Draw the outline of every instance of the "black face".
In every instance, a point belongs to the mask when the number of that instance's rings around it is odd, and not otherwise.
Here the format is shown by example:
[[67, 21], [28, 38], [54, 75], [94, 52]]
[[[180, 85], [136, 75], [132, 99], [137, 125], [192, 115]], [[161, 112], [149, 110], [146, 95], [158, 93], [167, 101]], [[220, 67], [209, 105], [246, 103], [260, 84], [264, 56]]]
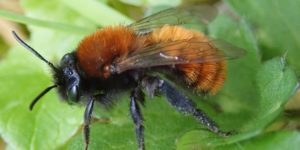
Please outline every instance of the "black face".
[[34, 106], [41, 98], [42, 97], [52, 89], [57, 87], [60, 94], [63, 99], [70, 103], [75, 103], [79, 101], [82, 94], [81, 90], [80, 89], [81, 79], [77, 69], [76, 62], [76, 58], [74, 53], [69, 53], [64, 56], [61, 60], [60, 64], [58, 67], [54, 65], [49, 61], [46, 59], [34, 49], [26, 43], [13, 31], [12, 33], [16, 40], [23, 46], [37, 57], [44, 62], [48, 64], [48, 65], [52, 70], [55, 84], [46, 88], [38, 95], [34, 98], [29, 107], [30, 110], [32, 110]]
[[74, 53], [69, 53], [65, 55], [64, 55], [61, 60], [60, 63], [60, 68], [59, 66], [57, 73], [55, 70], [54, 75], [55, 81], [58, 87], [59, 93], [61, 94], [62, 98], [67, 100], [70, 103], [75, 103], [79, 101], [81, 93], [80, 90], [80, 82], [81, 80], [77, 70], [76, 63], [76, 59]]

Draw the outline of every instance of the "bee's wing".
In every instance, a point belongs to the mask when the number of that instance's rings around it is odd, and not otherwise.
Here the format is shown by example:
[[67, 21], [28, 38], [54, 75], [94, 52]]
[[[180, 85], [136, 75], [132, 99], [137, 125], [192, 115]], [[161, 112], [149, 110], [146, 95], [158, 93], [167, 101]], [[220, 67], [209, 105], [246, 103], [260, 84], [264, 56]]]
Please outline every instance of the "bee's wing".
[[161, 27], [166, 24], [173, 25], [191, 24], [206, 25], [212, 20], [214, 19], [217, 14], [217, 10], [216, 8], [209, 5], [198, 5], [194, 6], [171, 8], [161, 11], [149, 16], [142, 19], [128, 26], [138, 33], [147, 33], [152, 31], [153, 29]]
[[221, 40], [212, 40], [204, 42], [198, 40], [192, 39], [190, 40], [182, 40], [166, 42], [162, 42], [154, 45], [148, 46], [129, 54], [127, 58], [116, 63], [116, 71], [119, 73], [129, 70], [139, 68], [145, 68], [150, 67], [171, 65], [180, 64], [188, 64], [201, 63], [215, 61], [219, 61], [227, 59], [233, 59], [238, 57], [244, 54], [245, 50], [241, 48], [237, 47], [226, 42]]

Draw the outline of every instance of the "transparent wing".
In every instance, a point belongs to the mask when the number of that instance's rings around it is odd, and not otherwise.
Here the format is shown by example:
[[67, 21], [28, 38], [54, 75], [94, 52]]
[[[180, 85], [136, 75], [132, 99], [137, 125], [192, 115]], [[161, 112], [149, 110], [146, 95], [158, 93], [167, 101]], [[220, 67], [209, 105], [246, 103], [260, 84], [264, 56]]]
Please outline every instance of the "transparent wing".
[[191, 24], [206, 25], [212, 20], [214, 19], [217, 14], [217, 9], [214, 7], [207, 5], [198, 5], [194, 6], [172, 8], [161, 11], [149, 16], [142, 19], [128, 26], [138, 33], [144, 33], [151, 32], [153, 29], [161, 27], [166, 24], [173, 25]]
[[243, 55], [246, 51], [241, 48], [237, 47], [226, 42], [221, 40], [212, 40], [205, 42], [197, 40], [191, 39], [193, 40], [185, 40], [166, 42], [162, 42], [151, 46], [145, 47], [132, 53], [125, 59], [121, 61], [116, 64], [116, 71], [119, 73], [129, 70], [139, 68], [143, 68], [168, 65], [183, 64], [201, 63], [215, 61], [219, 61], [227, 59], [233, 59]]

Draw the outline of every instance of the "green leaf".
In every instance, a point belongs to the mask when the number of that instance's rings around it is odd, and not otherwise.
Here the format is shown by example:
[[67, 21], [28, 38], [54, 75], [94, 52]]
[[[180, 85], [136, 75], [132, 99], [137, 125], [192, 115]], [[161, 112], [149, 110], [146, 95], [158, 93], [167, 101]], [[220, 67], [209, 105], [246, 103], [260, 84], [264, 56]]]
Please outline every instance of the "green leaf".
[[163, 0], [165, 1], [157, 0], [146, 0], [146, 3], [151, 6], [171, 6], [175, 7], [173, 6], [178, 6], [180, 4], [181, 0]]
[[[98, 25], [88, 19], [83, 17], [78, 13], [62, 3], [61, 1], [57, 0], [48, 1], [30, 0], [24, 0], [20, 2], [25, 11], [25, 15], [28, 17], [34, 18], [47, 19], [47, 21], [59, 22], [65, 24], [70, 24], [78, 26], [85, 28], [92, 29], [96, 30], [97, 26]], [[45, 29], [47, 28], [43, 28], [41, 29]]]
[[92, 21], [96, 24], [103, 26], [120, 24], [121, 23], [128, 23], [132, 22], [132, 20], [118, 12], [106, 5], [102, 3], [95, 0], [88, 0], [90, 1], [82, 0], [63, 0], [62, 2], [75, 11], [79, 13], [86, 18]]
[[264, 63], [264, 64], [257, 73], [256, 80], [258, 87], [260, 99], [257, 109], [260, 113], [257, 113], [255, 117], [257, 122], [256, 122], [255, 126], [259, 126], [259, 123], [263, 127], [267, 123], [272, 120], [281, 113], [284, 109], [284, 105], [287, 101], [295, 92], [297, 85], [297, 81], [296, 76], [294, 72], [291, 68], [286, 66], [285, 58], [278, 58], [278, 57]]
[[160, 6], [177, 6], [183, 1], [181, 0], [163, 0], [165, 1], [157, 0], [121, 0], [121, 2], [126, 3], [131, 5], [140, 6], [140, 7], [145, 6], [155, 7]]
[[46, 28], [53, 29], [65, 32], [82, 34], [86, 34], [92, 31], [94, 30], [92, 29], [85, 28], [74, 26], [72, 25], [55, 22], [53, 22], [42, 20], [30, 18], [25, 16], [19, 15], [15, 13], [3, 10], [0, 10], [0, 16], [4, 18], [12, 21], [29, 25], [34, 25]]
[[300, 7], [300, 0], [290, 0], [286, 1], [278, 0], [245, 0], [241, 1], [235, 0], [227, 0], [228, 4], [237, 11], [240, 16], [244, 16], [252, 25], [256, 30], [256, 35], [258, 38], [263, 49], [263, 54], [264, 58], [268, 59], [288, 52], [287, 60], [297, 71], [299, 76], [300, 64], [298, 60], [300, 56], [300, 33], [299, 29], [300, 25], [299, 15], [298, 11]]
[[141, 6], [145, 5], [146, 1], [147, 0], [119, 0], [122, 2], [127, 4], [141, 7]]
[[300, 146], [300, 133], [296, 131], [280, 131], [276, 132], [272, 132], [257, 136], [248, 140], [244, 141], [238, 143], [225, 146], [215, 149], [218, 150], [229, 150], [227, 149], [234, 150], [241, 150], [239, 149], [248, 150], [254, 150], [252, 149], [261, 150], [298, 150]]
[[1, 37], [0, 40], [0, 60], [1, 60], [5, 53], [6, 53], [9, 46], [8, 46], [6, 42], [5, 44], [5, 42]]

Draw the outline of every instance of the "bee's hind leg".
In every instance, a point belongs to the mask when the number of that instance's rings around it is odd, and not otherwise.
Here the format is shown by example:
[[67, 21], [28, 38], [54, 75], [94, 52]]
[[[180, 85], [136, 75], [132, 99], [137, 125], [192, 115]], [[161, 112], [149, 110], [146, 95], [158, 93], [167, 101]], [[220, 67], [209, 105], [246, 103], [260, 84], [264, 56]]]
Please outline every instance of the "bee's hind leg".
[[231, 132], [225, 132], [221, 131], [214, 121], [207, 115], [202, 111], [200, 109], [196, 108], [196, 104], [186, 96], [184, 95], [173, 86], [165, 80], [161, 79], [158, 77], [146, 77], [148, 78], [144, 78], [143, 82], [144, 88], [148, 89], [148, 94], [150, 91], [150, 96], [153, 96], [153, 92], [154, 93], [158, 91], [163, 94], [167, 98], [168, 102], [180, 112], [186, 114], [192, 115], [195, 118], [202, 124], [206, 127], [213, 132], [218, 134], [222, 136], [227, 136], [231, 134]]

